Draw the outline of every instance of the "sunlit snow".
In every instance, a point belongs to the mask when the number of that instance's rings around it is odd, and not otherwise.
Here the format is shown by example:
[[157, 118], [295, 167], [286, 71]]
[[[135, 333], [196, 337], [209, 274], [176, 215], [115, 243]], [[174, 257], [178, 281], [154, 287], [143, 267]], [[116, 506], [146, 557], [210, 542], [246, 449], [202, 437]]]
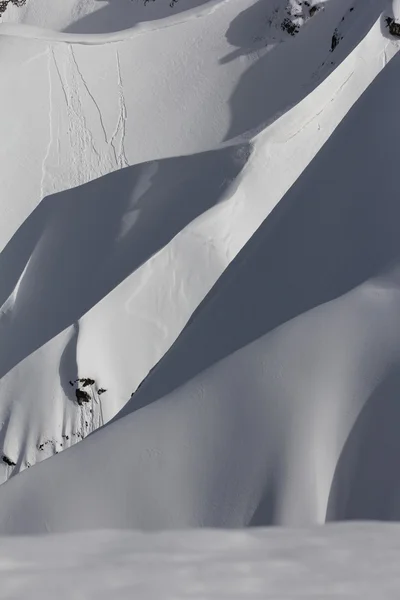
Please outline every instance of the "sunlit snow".
[[[394, 566], [398, 558], [398, 526], [334, 525], [302, 531], [276, 530], [221, 532], [223, 528], [266, 526], [308, 527], [343, 520], [400, 520], [399, 438], [400, 348], [400, 265], [398, 152], [400, 135], [399, 37], [400, 3], [394, 0], [180, 0], [171, 6], [168, 0], [28, 0], [24, 6], [7, 5], [0, 26], [0, 444], [0, 535], [51, 534], [51, 537], [0, 538], [1, 598], [46, 597], [70, 598], [287, 597], [388, 597], [398, 586]], [[200, 527], [220, 529], [214, 532], [193, 532]], [[332, 569], [320, 566], [331, 556]]]

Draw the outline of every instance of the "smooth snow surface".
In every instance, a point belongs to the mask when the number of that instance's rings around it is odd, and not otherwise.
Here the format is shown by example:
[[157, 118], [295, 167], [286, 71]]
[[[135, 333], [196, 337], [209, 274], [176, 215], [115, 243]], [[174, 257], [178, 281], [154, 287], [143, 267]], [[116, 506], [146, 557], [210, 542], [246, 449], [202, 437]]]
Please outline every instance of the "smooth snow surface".
[[263, 599], [267, 600], [316, 598], [350, 600], [397, 599], [400, 587], [398, 564], [400, 559], [400, 533], [398, 525], [362, 525], [336, 526], [306, 530], [261, 530], [249, 532], [230, 532], [210, 531], [160, 534], [146, 534], [110, 531], [30, 538], [0, 538], [1, 600], [69, 600], [73, 599], [98, 600], [132, 600], [174, 600], [183, 598], [232, 599]]
[[[332, 0], [304, 3], [299, 0], [181, 0], [172, 8], [163, 0], [143, 4], [137, 0], [29, 0], [24, 8], [9, 7], [0, 26], [0, 139], [0, 425], [0, 534], [134, 527], [150, 529], [202, 526], [299, 525], [342, 519], [400, 519], [400, 480], [397, 474], [400, 374], [398, 153], [400, 134], [399, 41], [390, 36], [385, 18], [397, 15], [398, 5], [390, 0]], [[78, 405], [72, 383], [78, 378], [92, 378], [89, 402]], [[53, 457], [94, 432], [87, 440]]]

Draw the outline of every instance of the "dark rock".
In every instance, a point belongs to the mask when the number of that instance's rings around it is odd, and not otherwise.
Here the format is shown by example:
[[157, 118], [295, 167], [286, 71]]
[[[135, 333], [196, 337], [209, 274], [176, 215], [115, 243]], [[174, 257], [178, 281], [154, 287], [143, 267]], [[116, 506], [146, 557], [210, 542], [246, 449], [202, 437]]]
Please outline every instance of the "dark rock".
[[91, 378], [81, 378], [83, 379], [79, 379], [79, 380], [82, 385], [82, 387], [85, 387], [90, 386], [95, 384], [95, 380]]
[[400, 23], [398, 23], [393, 20], [392, 21], [389, 25], [389, 31], [391, 35], [396, 37], [400, 37]]
[[3, 462], [9, 466], [16, 466], [16, 463], [11, 460], [10, 458], [5, 455], [3, 455], [2, 458]]
[[292, 36], [295, 36], [299, 31], [299, 26], [294, 23], [288, 18], [286, 17], [283, 21], [281, 25], [281, 29], [285, 31]]
[[0, 3], [0, 18], [3, 12], [4, 13], [10, 3], [11, 3], [16, 6], [23, 6], [26, 2], [26, 0], [1, 0]]
[[75, 392], [77, 400], [79, 405], [82, 405], [83, 402], [89, 402], [91, 398], [90, 397], [89, 393], [85, 391], [78, 388], [77, 388]]
[[316, 4], [318, 5], [311, 6], [309, 9], [309, 13], [310, 17], [314, 16], [316, 13], [320, 11], [322, 7], [321, 6], [321, 5]]
[[339, 43], [340, 39], [341, 39], [337, 28], [335, 30], [332, 37], [331, 46], [331, 52], [333, 52]]

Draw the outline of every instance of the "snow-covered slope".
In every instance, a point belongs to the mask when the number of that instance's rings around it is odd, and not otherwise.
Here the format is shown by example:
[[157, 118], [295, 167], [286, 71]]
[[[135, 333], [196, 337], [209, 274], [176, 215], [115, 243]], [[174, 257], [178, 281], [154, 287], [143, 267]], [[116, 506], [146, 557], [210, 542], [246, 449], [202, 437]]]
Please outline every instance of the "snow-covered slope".
[[398, 526], [355, 524], [298, 531], [273, 529], [268, 531], [234, 532], [207, 531], [148, 534], [129, 532], [97, 532], [33, 538], [0, 538], [0, 559], [2, 583], [0, 593], [1, 600], [44, 600], [80, 598], [87, 600], [130, 600], [135, 597], [144, 600], [159, 600], [198, 597], [214, 600], [236, 598], [275, 600], [279, 598], [301, 599], [312, 598], [364, 600], [368, 598], [394, 599], [398, 597], [399, 583], [398, 569], [400, 532]]
[[[374, 476], [381, 477], [386, 450], [371, 458], [376, 470], [365, 467], [369, 438], [391, 440], [370, 405], [381, 392], [392, 408], [399, 354], [396, 173], [399, 126], [398, 41], [389, 35], [384, 17], [396, 14], [396, 3], [367, 0], [328, 0], [323, 3], [277, 0], [181, 1], [171, 9], [162, 0], [145, 6], [122, 0], [115, 2], [29, 0], [24, 8], [9, 7], [0, 28], [1, 121], [0, 176], [0, 296], [0, 404], [2, 481], [73, 444], [117, 415], [116, 419], [76, 447], [12, 479], [0, 489], [0, 532], [19, 533], [107, 527], [186, 527], [192, 525], [239, 526], [253, 524], [322, 522], [327, 518], [392, 518], [397, 515], [395, 468], [385, 471], [385, 497], [363, 496]], [[75, 379], [92, 377], [89, 402], [77, 403]], [[118, 412], [150, 371], [148, 377], [118, 416]]]
[[[25, 533], [107, 527], [169, 528], [195, 526], [241, 526], [255, 524], [301, 524], [341, 518], [399, 519], [396, 435], [400, 342], [397, 315], [400, 308], [397, 182], [396, 175], [400, 90], [397, 74], [400, 62], [397, 55], [369, 86], [312, 161], [218, 281], [175, 344], [135, 394], [117, 419], [72, 449], [14, 478], [0, 489], [0, 532]], [[270, 139], [267, 130], [258, 137], [248, 170], [255, 170]], [[271, 130], [284, 131], [276, 121]]]
[[[208, 291], [326, 141], [346, 113], [397, 50], [397, 43], [387, 37], [376, 1], [353, 4], [347, 0], [331, 0], [312, 16], [296, 17], [298, 5], [272, 4], [266, 0], [233, 0], [184, 9], [184, 2], [166, 21], [154, 22], [108, 37], [101, 34], [84, 35], [38, 30], [47, 14], [54, 28], [72, 30], [74, 10], [65, 8], [69, 22], [54, 22], [64, 12], [40, 1], [4, 15], [19, 15], [29, 25], [5, 24], [0, 28], [1, 76], [6, 85], [0, 99], [5, 118], [0, 123], [1, 137], [9, 142], [0, 150], [1, 206], [0, 238], [3, 249], [0, 259], [2, 348], [0, 355], [0, 416], [3, 453], [17, 466], [3, 465], [3, 479], [66, 447], [114, 416], [174, 341]], [[78, 406], [70, 380], [88, 376], [95, 380], [89, 405]], [[289, 16], [296, 23], [306, 22], [295, 37], [282, 29], [282, 22]], [[343, 30], [340, 44], [330, 53], [332, 33], [339, 22]], [[106, 7], [126, 25], [121, 6]], [[250, 135], [272, 122], [253, 143]], [[82, 4], [90, 17], [91, 3]], [[100, 398], [99, 387], [108, 390]]]

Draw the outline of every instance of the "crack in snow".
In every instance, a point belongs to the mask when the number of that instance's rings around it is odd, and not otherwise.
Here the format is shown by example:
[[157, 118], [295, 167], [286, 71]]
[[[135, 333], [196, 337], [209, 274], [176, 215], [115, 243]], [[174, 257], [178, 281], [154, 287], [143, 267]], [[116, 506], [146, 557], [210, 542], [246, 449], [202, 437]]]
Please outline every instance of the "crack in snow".
[[69, 107], [69, 102], [65, 87], [63, 81], [59, 68], [59, 66], [55, 55], [54, 48], [52, 46], [51, 51], [55, 67], [61, 86], [64, 96], [67, 107]]

